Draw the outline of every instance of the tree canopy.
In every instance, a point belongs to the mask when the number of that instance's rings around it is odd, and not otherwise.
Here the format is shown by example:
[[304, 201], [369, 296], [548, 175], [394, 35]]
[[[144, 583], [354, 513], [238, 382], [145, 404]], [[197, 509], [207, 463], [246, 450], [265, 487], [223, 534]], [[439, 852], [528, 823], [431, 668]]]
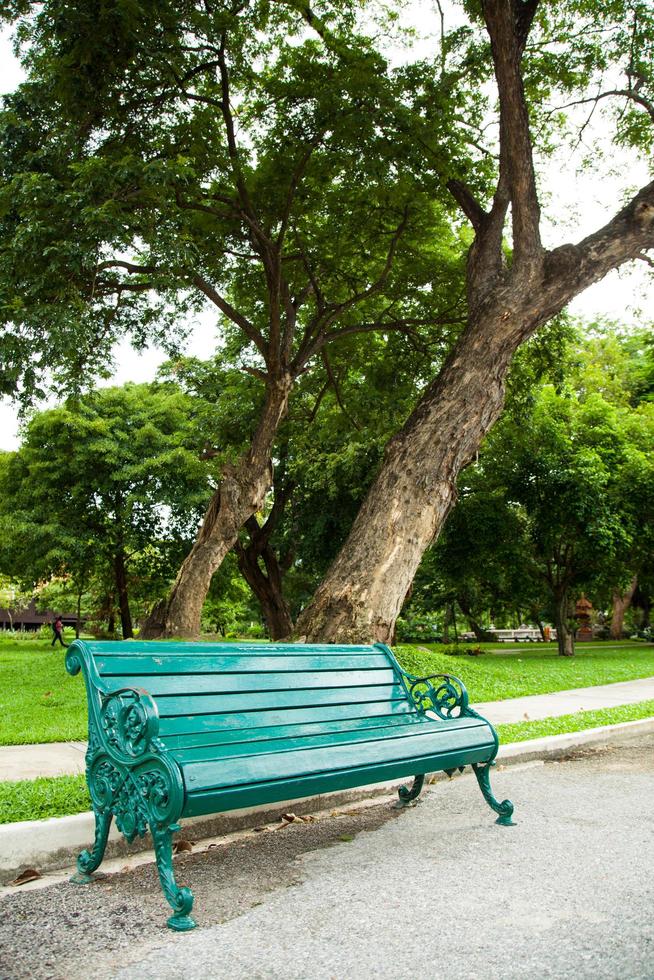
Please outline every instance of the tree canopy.
[[0, 456], [0, 568], [30, 589], [54, 577], [71, 582], [73, 594], [82, 595], [92, 587], [102, 598], [108, 620], [116, 606], [120, 612], [123, 637], [132, 636], [131, 596], [150, 601], [165, 588], [192, 539], [209, 490], [208, 464], [200, 460], [194, 449], [191, 428], [194, 413], [190, 398], [171, 386], [128, 385], [122, 388], [107, 388], [34, 415], [27, 425], [20, 450]]

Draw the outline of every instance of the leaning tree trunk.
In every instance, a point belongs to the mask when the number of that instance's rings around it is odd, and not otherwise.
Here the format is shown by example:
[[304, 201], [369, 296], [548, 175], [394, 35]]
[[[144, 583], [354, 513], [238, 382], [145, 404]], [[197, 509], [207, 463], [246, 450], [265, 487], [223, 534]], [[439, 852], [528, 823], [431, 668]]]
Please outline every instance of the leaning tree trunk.
[[149, 639], [157, 636], [196, 637], [200, 631], [202, 607], [209, 589], [212, 577], [236, 542], [239, 531], [246, 521], [263, 506], [266, 494], [272, 482], [271, 452], [279, 425], [286, 414], [292, 381], [287, 374], [277, 380], [268, 382], [264, 407], [250, 448], [236, 463], [223, 468], [220, 485], [214, 494], [193, 547], [181, 567], [166, 604], [155, 609], [142, 629], [142, 636]]
[[612, 602], [612, 617], [610, 631], [611, 638], [616, 640], [621, 639], [623, 634], [625, 613], [629, 608], [638, 583], [637, 575], [634, 575], [628, 588], [623, 592], [617, 589], [613, 591]]
[[456, 498], [456, 482], [459, 472], [475, 456], [483, 436], [500, 414], [504, 399], [504, 379], [524, 325], [509, 324], [501, 315], [483, 329], [471, 321], [441, 371], [401, 431], [388, 443], [380, 472], [369, 491], [345, 543], [310, 604], [297, 620], [296, 635], [309, 641], [337, 642], [390, 642], [402, 602], [412, 582], [423, 552], [438, 534]]
[[[390, 640], [400, 606], [426, 547], [439, 532], [455, 498], [455, 482], [462, 467], [474, 456], [486, 431], [497, 418], [503, 405], [504, 380], [512, 355], [534, 330], [564, 308], [571, 299], [611, 270], [654, 247], [654, 181], [644, 187], [608, 223], [579, 242], [545, 251], [540, 238], [540, 215], [529, 127], [529, 113], [522, 80], [521, 60], [538, 5], [537, 0], [482, 0], [481, 10], [489, 37], [499, 100], [499, 175], [492, 204], [488, 212], [461, 179], [449, 179], [447, 186], [474, 228], [475, 236], [467, 261], [468, 325], [438, 378], [434, 381], [400, 433], [390, 441], [379, 474], [370, 489], [344, 545], [312, 601], [297, 621], [297, 634], [310, 640], [347, 641]], [[510, 204], [513, 243], [511, 264], [506, 264], [503, 253], [504, 224]]]

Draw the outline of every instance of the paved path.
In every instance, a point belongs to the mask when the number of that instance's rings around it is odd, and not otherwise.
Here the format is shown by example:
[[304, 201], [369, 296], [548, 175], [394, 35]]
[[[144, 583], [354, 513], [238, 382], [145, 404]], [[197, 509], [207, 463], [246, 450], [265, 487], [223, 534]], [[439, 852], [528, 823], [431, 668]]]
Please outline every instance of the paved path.
[[474, 707], [494, 725], [546, 718], [584, 711], [608, 708], [654, 699], [654, 677], [593, 687], [589, 687], [487, 703], [475, 703]]
[[[630, 681], [500, 701], [474, 704], [474, 708], [496, 725], [527, 720], [534, 720], [582, 711], [613, 707], [654, 699], [654, 677]], [[61, 743], [0, 747], [0, 781], [30, 779], [40, 776], [53, 776], [84, 773], [85, 742], [67, 742]]]
[[510, 796], [516, 805], [516, 827], [497, 827], [470, 774], [433, 785], [418, 807], [398, 812], [385, 803], [353, 816], [336, 814], [322, 822], [298, 824], [221, 845], [202, 853], [181, 854], [176, 860], [178, 877], [195, 890], [198, 930], [175, 936], [162, 925], [168, 913], [153, 864], [106, 878], [84, 889], [63, 882], [34, 892], [16, 892], [0, 902], [0, 976], [9, 980], [110, 980], [208, 980], [228, 977], [232, 980], [409, 980], [422, 975], [439, 980], [544, 980], [650, 980], [654, 975], [654, 853], [651, 815], [654, 810], [654, 736], [592, 752], [576, 753], [564, 762], [508, 767], [493, 773], [497, 796]]

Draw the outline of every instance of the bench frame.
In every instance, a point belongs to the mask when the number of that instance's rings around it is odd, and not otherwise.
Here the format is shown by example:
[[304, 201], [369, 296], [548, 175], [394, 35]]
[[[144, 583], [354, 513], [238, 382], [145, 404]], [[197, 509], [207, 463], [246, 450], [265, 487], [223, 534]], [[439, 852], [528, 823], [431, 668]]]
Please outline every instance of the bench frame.
[[[185, 792], [181, 769], [158, 736], [159, 718], [155, 700], [146, 690], [132, 687], [114, 690], [99, 676], [93, 660], [83, 642], [76, 641], [66, 650], [66, 670], [73, 676], [83, 671], [88, 701], [88, 746], [86, 754], [86, 776], [95, 816], [95, 839], [92, 848], [83, 850], [77, 860], [77, 872], [71, 880], [78, 885], [90, 883], [103, 858], [112, 820], [129, 843], [150, 830], [154, 845], [157, 867], [162, 890], [174, 912], [166, 923], [172, 929], [184, 932], [196, 926], [191, 914], [194, 896], [189, 888], [177, 885], [173, 867], [173, 834], [180, 829], [178, 822], [184, 809]], [[434, 714], [444, 721], [460, 717], [478, 718], [488, 724], [495, 739], [488, 761], [471, 764], [484, 798], [497, 816], [496, 824], [512, 826], [513, 804], [508, 800], [498, 802], [491, 789], [490, 772], [499, 748], [498, 736], [491, 724], [470, 707], [466, 688], [458, 678], [446, 673], [419, 677], [406, 673], [388, 647], [378, 642], [374, 646], [388, 656], [417, 712]], [[421, 795], [426, 773], [417, 773], [411, 786], [401, 786], [398, 791], [400, 805], [411, 805]], [[457, 769], [444, 770], [450, 777]]]

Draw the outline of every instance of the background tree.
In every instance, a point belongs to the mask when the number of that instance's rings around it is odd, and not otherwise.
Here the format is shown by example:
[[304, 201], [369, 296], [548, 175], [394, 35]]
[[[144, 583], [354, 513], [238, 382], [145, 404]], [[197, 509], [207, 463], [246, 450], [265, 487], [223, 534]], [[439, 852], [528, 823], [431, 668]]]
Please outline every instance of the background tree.
[[192, 402], [184, 393], [165, 386], [130, 385], [102, 390], [34, 415], [26, 427], [22, 448], [6, 456], [0, 472], [0, 569], [31, 587], [54, 576], [68, 580], [80, 600], [89, 587], [90, 578], [99, 576], [119, 610], [123, 638], [133, 636], [130, 583], [138, 595], [165, 587], [172, 570], [179, 561], [199, 517], [209, 481], [208, 464], [199, 460], [192, 446], [194, 439]]
[[[418, 583], [448, 588], [474, 629], [497, 608], [526, 611], [536, 623], [550, 617], [556, 622], [560, 653], [573, 653], [573, 600], [583, 590], [610, 609], [614, 592], [626, 586], [649, 560], [654, 545], [652, 480], [654, 421], [651, 404], [630, 405], [637, 367], [629, 350], [630, 342], [606, 331], [599, 335], [579, 335], [559, 360], [564, 370], [558, 385], [534, 381], [534, 369], [539, 359], [519, 357], [512, 373], [508, 405], [503, 416], [484, 443], [478, 460], [459, 478], [459, 502], [451, 514], [443, 534], [418, 576]], [[595, 390], [596, 381], [613, 400]], [[603, 362], [607, 369], [595, 371]]]

